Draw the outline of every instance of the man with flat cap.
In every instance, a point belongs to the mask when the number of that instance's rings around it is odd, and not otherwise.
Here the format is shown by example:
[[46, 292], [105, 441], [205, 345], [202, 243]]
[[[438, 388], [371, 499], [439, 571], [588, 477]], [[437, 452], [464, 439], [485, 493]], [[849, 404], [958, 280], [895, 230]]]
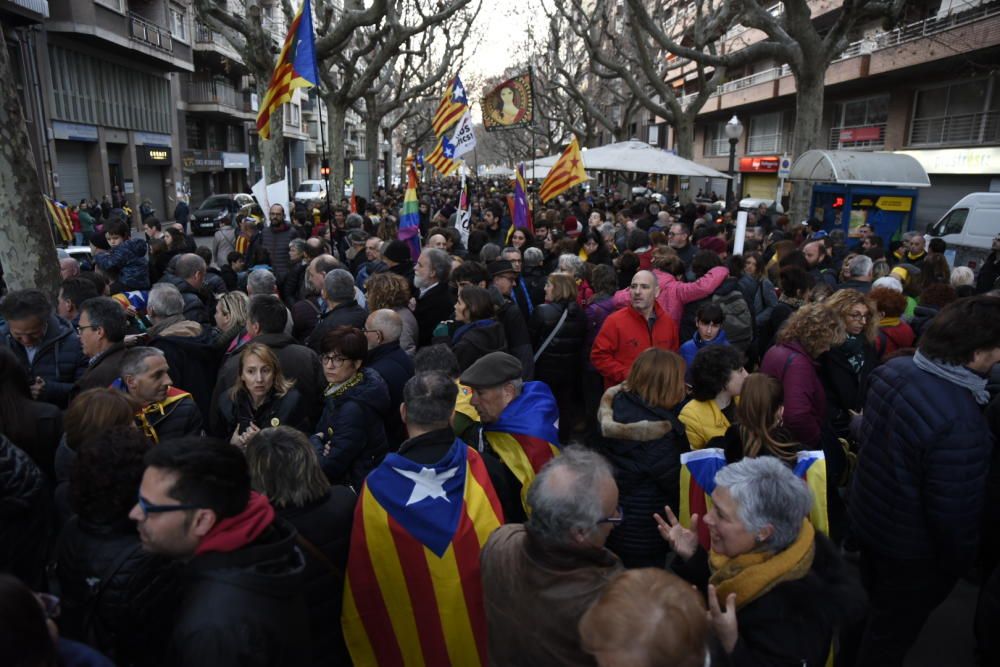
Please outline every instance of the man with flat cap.
[[512, 298], [514, 286], [518, 277], [517, 271], [509, 260], [504, 259], [491, 262], [486, 266], [492, 283], [489, 291], [493, 297], [497, 320], [503, 324], [509, 351], [522, 363], [522, 380], [532, 380], [534, 372], [534, 352], [526, 318], [517, 304]]
[[544, 382], [525, 382], [521, 379], [522, 367], [518, 359], [504, 352], [494, 352], [484, 356], [471, 365], [461, 376], [460, 382], [473, 390], [471, 402], [480, 416], [481, 425], [469, 446], [479, 450], [494, 453], [510, 470], [521, 486], [522, 504], [525, 500], [527, 490], [537, 473], [546, 462], [559, 454], [558, 431], [558, 408], [552, 392]]

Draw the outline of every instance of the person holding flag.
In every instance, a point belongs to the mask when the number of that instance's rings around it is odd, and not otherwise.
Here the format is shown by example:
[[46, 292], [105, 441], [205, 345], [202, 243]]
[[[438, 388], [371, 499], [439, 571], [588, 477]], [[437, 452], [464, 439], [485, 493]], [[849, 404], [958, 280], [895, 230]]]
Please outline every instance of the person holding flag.
[[[496, 454], [510, 470], [521, 486], [520, 493], [526, 511], [527, 490], [544, 464], [559, 454], [558, 427], [559, 414], [555, 398], [547, 385], [542, 382], [522, 382], [522, 363], [515, 356], [502, 352], [492, 352], [480, 358], [461, 375], [460, 383], [473, 389], [471, 404], [478, 412], [482, 425], [475, 443], [470, 443], [480, 451], [490, 451]], [[516, 521], [520, 518], [508, 517]]]
[[342, 622], [346, 642], [355, 665], [399, 665], [412, 663], [473, 666], [487, 664], [487, 629], [480, 571], [480, 552], [489, 535], [504, 523], [504, 511], [494, 484], [506, 489], [501, 463], [486, 454], [480, 454], [455, 437], [450, 421], [459, 387], [443, 371], [420, 373], [406, 382], [401, 413], [410, 437], [367, 477], [357, 504], [347, 567]]
[[421, 253], [420, 230], [420, 216], [417, 189], [417, 173], [412, 161], [407, 170], [408, 178], [397, 236], [399, 240], [406, 242], [410, 250], [412, 260], [417, 261]]
[[285, 103], [291, 100], [294, 90], [316, 86], [319, 80], [316, 59], [310, 0], [303, 0], [298, 12], [292, 20], [270, 82], [260, 107], [256, 122], [257, 131], [261, 139], [270, 139], [270, 116]]

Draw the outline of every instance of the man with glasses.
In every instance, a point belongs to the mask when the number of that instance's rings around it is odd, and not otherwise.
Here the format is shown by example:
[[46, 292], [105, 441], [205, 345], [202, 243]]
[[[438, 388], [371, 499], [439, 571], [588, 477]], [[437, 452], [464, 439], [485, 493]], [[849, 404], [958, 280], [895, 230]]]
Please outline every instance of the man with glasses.
[[89, 360], [87, 370], [74, 387], [74, 393], [92, 388], [109, 386], [121, 374], [121, 363], [127, 351], [124, 342], [127, 325], [125, 313], [117, 301], [109, 297], [94, 297], [83, 302], [80, 312], [79, 322], [76, 329], [80, 339], [83, 352]]
[[401, 317], [392, 309], [381, 309], [369, 314], [363, 330], [368, 343], [368, 353], [366, 366], [376, 371], [387, 384], [390, 398], [390, 409], [385, 420], [386, 433], [393, 451], [404, 441], [406, 433], [399, 412], [403, 399], [403, 389], [407, 382], [414, 374], [413, 360], [401, 347], [399, 341], [403, 331], [403, 323]]
[[674, 249], [680, 259], [684, 262], [685, 266], [689, 266], [697, 249], [690, 242], [690, 231], [687, 225], [683, 223], [677, 222], [670, 226], [668, 233], [668, 245]]
[[245, 457], [238, 449], [216, 440], [185, 438], [159, 444], [148, 451], [137, 503], [128, 516], [136, 523], [143, 550], [183, 562], [187, 572], [165, 651], [165, 666], [274, 664], [307, 665], [310, 647], [308, 632], [309, 622], [300, 582], [306, 563], [296, 543], [296, 531], [276, 514], [266, 497], [252, 491]]
[[[527, 666], [558, 665], [595, 665], [594, 658], [582, 649], [578, 628], [579, 620], [612, 578], [623, 570], [622, 562], [604, 546], [609, 533], [623, 518], [619, 505], [619, 495], [610, 464], [598, 454], [580, 447], [569, 447], [543, 467], [528, 491], [529, 518], [526, 523], [503, 525], [490, 536], [481, 554], [482, 576], [488, 629], [490, 663]], [[532, 641], [510, 641], [531, 636]]]

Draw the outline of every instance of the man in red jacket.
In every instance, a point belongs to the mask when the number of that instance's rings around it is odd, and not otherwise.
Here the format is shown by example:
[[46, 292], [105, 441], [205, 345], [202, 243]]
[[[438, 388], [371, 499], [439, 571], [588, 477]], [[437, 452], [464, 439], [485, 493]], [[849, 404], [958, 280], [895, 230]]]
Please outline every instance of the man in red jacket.
[[591, 362], [603, 377], [606, 389], [624, 381], [634, 360], [645, 350], [651, 347], [677, 351], [679, 347], [677, 325], [657, 301], [660, 289], [658, 282], [651, 271], [642, 270], [636, 273], [629, 288], [630, 306], [619, 310], [607, 317], [591, 349]]

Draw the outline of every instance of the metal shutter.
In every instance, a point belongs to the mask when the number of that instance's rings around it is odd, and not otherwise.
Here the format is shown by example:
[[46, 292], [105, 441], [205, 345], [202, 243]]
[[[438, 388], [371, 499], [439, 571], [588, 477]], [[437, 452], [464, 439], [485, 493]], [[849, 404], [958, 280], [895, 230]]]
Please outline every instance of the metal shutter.
[[160, 221], [168, 220], [174, 211], [165, 211], [164, 194], [164, 185], [161, 167], [139, 167], [139, 198], [134, 203], [136, 210], [143, 200], [149, 199]]
[[64, 201], [68, 204], [78, 204], [82, 198], [92, 198], [90, 186], [88, 162], [88, 144], [80, 142], [62, 141], [56, 141], [56, 152], [57, 172], [59, 179], [59, 185], [56, 189], [57, 198]]

